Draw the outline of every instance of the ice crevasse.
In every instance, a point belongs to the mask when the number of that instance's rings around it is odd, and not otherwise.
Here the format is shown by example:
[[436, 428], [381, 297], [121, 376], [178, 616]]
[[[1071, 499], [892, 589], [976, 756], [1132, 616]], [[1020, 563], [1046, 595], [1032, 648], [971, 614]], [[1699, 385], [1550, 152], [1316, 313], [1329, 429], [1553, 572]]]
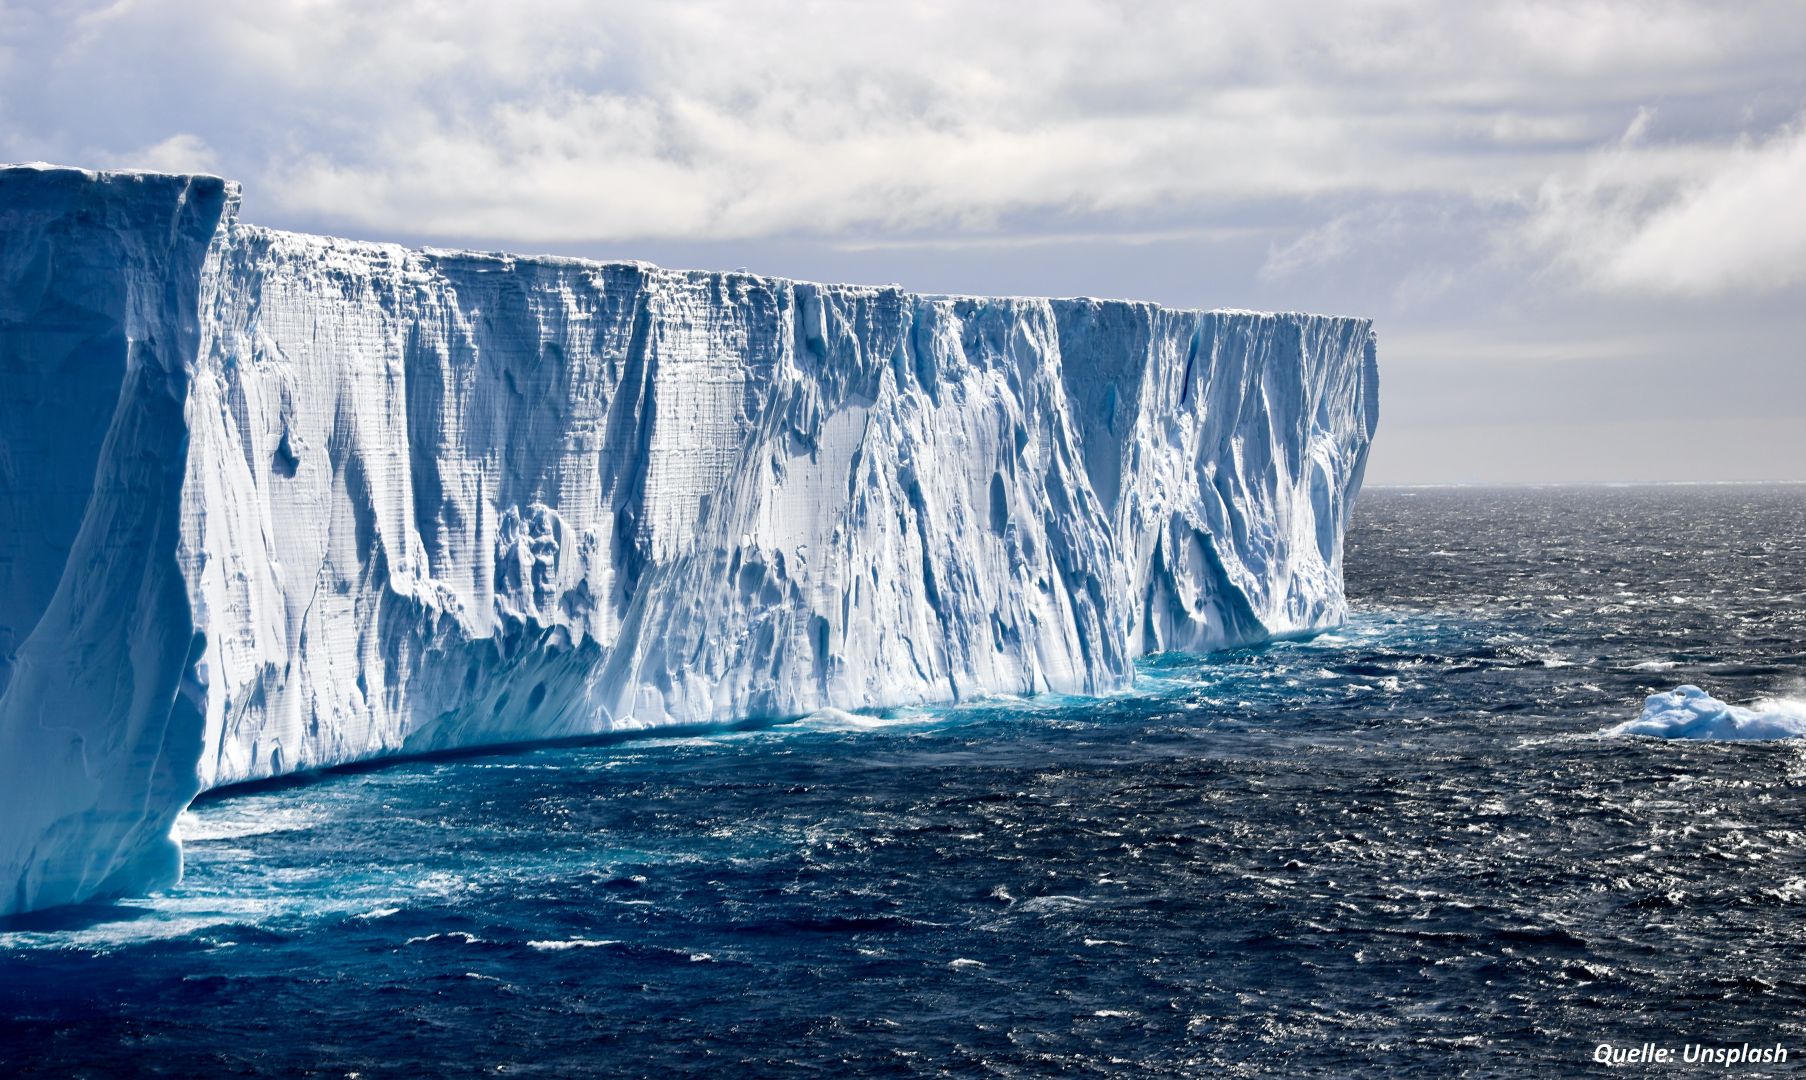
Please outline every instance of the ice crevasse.
[[1129, 684], [1139, 654], [1207, 650], [1320, 629], [1344, 617], [1340, 546], [1379, 411], [1374, 335], [1366, 319], [1167, 308], [1118, 300], [956, 297], [629, 264], [427, 250], [274, 231], [237, 220], [238, 188], [218, 178], [32, 166], [0, 167], [0, 915], [158, 887], [180, 876], [177, 816], [198, 792], [220, 785], [390, 755], [615, 731], [1046, 691], [1096, 694]]

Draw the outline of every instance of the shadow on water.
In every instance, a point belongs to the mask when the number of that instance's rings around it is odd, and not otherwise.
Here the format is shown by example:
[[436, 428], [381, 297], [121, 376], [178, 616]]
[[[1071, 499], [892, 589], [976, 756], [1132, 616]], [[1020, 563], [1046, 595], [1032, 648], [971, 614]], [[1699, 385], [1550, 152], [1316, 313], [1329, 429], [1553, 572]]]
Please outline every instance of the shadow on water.
[[[537, 738], [422, 751], [404, 750], [364, 760], [220, 786], [201, 792], [190, 805], [199, 806], [232, 798], [304, 788], [339, 777], [369, 774], [422, 763], [521, 757], [557, 750], [606, 747], [638, 743], [779, 730], [801, 724], [819, 713], [814, 712], [740, 719], [726, 722], [676, 725], [550, 738]], [[1331, 627], [1280, 635], [1258, 643], [1205, 653], [1174, 651], [1149, 655], [1135, 662], [1139, 674], [1158, 678], [1171, 674], [1196, 676], [1200, 670], [1229, 670], [1229, 664], [1263, 658], [1285, 648], [1310, 644], [1347, 627]], [[947, 709], [990, 706], [1019, 707], [1028, 702], [1090, 703], [1101, 704], [1119, 695], [1074, 695], [1049, 691], [1025, 696], [988, 695], [925, 707]], [[899, 712], [898, 708], [863, 708], [844, 710], [854, 716], [884, 718]], [[1160, 689], [1129, 687], [1125, 696], [1157, 697]]]
[[792, 716], [748, 719], [722, 723], [684, 725], [600, 733], [548, 739], [526, 739], [428, 751], [401, 751], [365, 760], [225, 785], [207, 790], [196, 797], [192, 805], [200, 805], [231, 798], [307, 787], [339, 777], [372, 773], [413, 764], [486, 758], [520, 757], [560, 749], [605, 747], [646, 741], [693, 738], [776, 729], [805, 720], [811, 713]]
[[132, 922], [153, 916], [155, 912], [147, 907], [104, 900], [99, 900], [0, 917], [0, 934], [17, 933], [50, 934], [82, 931], [101, 924]]

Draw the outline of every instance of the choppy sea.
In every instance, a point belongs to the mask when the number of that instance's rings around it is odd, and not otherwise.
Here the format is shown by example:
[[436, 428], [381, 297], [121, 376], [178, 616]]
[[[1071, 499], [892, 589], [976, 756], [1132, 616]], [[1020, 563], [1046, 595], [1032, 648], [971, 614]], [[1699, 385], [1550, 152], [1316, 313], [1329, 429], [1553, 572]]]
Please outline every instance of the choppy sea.
[[1361, 497], [1346, 559], [1353, 618], [1313, 640], [1143, 663], [1136, 691], [1102, 700], [1050, 698], [824, 717], [753, 730], [410, 761], [210, 796], [186, 814], [187, 879], [168, 894], [0, 922], [0, 1076], [1128, 1075], [1504, 1075], [1585, 1071], [1598, 1044], [1784, 1044], [1806, 1061], [1806, 740], [1715, 742], [1600, 736], [1639, 713], [1645, 695], [1692, 682], [1735, 704], [1806, 698], [1806, 486], [1371, 490]]

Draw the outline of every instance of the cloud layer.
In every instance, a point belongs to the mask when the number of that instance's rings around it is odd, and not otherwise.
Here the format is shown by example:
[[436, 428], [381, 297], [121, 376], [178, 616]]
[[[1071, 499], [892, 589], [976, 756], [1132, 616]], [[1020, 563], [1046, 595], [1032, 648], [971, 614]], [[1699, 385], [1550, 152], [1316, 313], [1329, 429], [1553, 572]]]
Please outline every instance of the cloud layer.
[[[977, 5], [689, 0], [647, 3], [277, 0], [253, 5], [187, 0], [120, 3], [88, 6], [10, 4], [0, 11], [0, 146], [9, 156], [222, 171], [244, 180], [268, 217], [458, 240], [524, 243], [855, 234], [906, 241], [932, 235], [1171, 230], [1219, 224], [1227, 211], [1280, 230], [1268, 276], [1323, 263], [1397, 223], [1411, 198], [1458, 198], [1488, 209], [1531, 250], [1598, 288], [1696, 292], [1777, 282], [1749, 267], [1795, 264], [1806, 229], [1787, 194], [1800, 169], [1799, 98], [1805, 42], [1806, 10], [1793, 3], [1608, 2], [1449, 6], [1428, 0], [1385, 0], [1360, 5], [1127, 3], [1081, 0]], [[1676, 100], [1675, 128], [1598, 153], [1644, 105], [1664, 122]], [[1331, 248], [1297, 246], [1309, 228]]]

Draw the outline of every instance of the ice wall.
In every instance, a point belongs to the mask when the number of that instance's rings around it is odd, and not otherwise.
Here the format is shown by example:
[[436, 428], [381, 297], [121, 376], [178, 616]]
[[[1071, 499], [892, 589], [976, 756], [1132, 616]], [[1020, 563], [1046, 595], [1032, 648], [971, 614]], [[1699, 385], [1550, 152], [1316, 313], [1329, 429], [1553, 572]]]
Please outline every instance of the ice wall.
[[1129, 683], [1135, 656], [1163, 649], [1204, 650], [1332, 625], [1342, 617], [1341, 538], [1378, 411], [1373, 336], [1364, 319], [1175, 310], [1118, 301], [954, 298], [628, 264], [426, 251], [277, 232], [236, 222], [234, 189], [215, 178], [86, 173], [37, 167], [0, 170], [0, 567], [0, 703], [0, 782], [9, 813], [0, 823], [0, 912], [166, 884], [180, 865], [173, 820], [199, 788], [384, 755], [656, 726], [1047, 690], [1096, 693]]
[[35, 168], [0, 170], [0, 915], [168, 882], [180, 871], [180, 846], [170, 833], [173, 816], [199, 790], [205, 687], [199, 668], [206, 630], [193, 619], [178, 557], [183, 546], [188, 392], [201, 338], [196, 309], [203, 263], [235, 192], [216, 178], [102, 174]]

